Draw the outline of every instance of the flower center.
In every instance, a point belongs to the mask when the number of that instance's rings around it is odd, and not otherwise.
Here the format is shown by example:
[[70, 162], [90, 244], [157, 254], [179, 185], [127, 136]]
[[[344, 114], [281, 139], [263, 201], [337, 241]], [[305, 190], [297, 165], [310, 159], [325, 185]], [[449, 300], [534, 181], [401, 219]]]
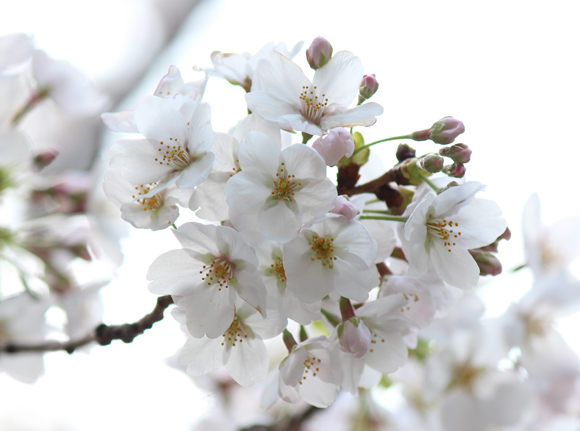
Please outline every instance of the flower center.
[[274, 262], [271, 266], [271, 272], [277, 277], [280, 282], [285, 283], [287, 280], [284, 269], [283, 262], [281, 257], [277, 257]]
[[482, 375], [485, 370], [483, 367], [474, 367], [470, 362], [465, 362], [460, 364], [456, 365], [453, 371], [453, 379], [450, 385], [451, 387], [456, 385], [464, 388], [470, 390], [472, 390], [474, 384], [478, 377]]
[[0, 345], [8, 343], [11, 339], [11, 338], [7, 323], [0, 321]]
[[204, 265], [202, 271], [199, 271], [202, 275], [205, 271], [205, 276], [201, 278], [210, 286], [217, 283], [221, 292], [221, 287], [228, 288], [228, 284], [233, 278], [233, 273], [236, 265], [231, 262], [224, 256], [219, 256], [208, 265]]
[[[162, 140], [159, 144], [161, 148], [157, 148], [160, 156], [154, 159], [161, 165], [166, 165], [171, 167], [176, 171], [182, 171], [195, 161], [195, 158], [190, 155], [187, 149], [187, 143], [183, 147], [180, 145], [166, 145]], [[177, 144], [177, 140], [170, 138], [169, 139]]]
[[302, 182], [297, 182], [294, 180], [295, 176], [288, 174], [285, 167], [285, 163], [281, 163], [281, 165], [278, 173], [276, 173], [276, 178], [273, 182], [273, 190], [270, 194], [277, 199], [283, 199], [292, 202], [295, 191], [298, 187], [302, 186]]
[[338, 259], [333, 255], [334, 249], [334, 238], [328, 239], [319, 237], [315, 234], [312, 239], [309, 243], [314, 254], [314, 257], [311, 257], [311, 261], [320, 260], [323, 267], [333, 268], [333, 261]]
[[326, 98], [326, 94], [319, 94], [319, 91], [316, 86], [311, 85], [309, 86], [304, 86], [300, 96], [301, 101], [300, 112], [305, 119], [315, 124], [319, 124], [323, 116], [325, 108], [328, 103], [328, 98]]
[[142, 205], [144, 211], [150, 210], [151, 211], [155, 211], [163, 206], [164, 200], [162, 193], [155, 194], [154, 196], [148, 198], [144, 197], [139, 198], [139, 196], [144, 196], [148, 194], [152, 188], [153, 188], [159, 183], [157, 182], [153, 183], [149, 183], [146, 187], [145, 185], [136, 186], [135, 189], [137, 194], [132, 196], [133, 199], [136, 199], [136, 202]]
[[374, 345], [378, 343], [379, 342], [384, 343], [386, 339], [382, 338], [378, 338], [378, 334], [373, 332], [372, 334], [371, 345], [369, 351], [371, 353], [373, 353], [374, 349], [373, 350]]
[[456, 245], [455, 239], [462, 234], [454, 228], [459, 227], [458, 223], [451, 220], [443, 219], [443, 220], [434, 218], [431, 215], [426, 223], [428, 236], [432, 239], [441, 244], [451, 252], [451, 247]]
[[221, 344], [222, 346], [226, 345], [227, 348], [234, 347], [236, 344], [236, 342], [241, 343], [244, 339], [248, 338], [248, 334], [246, 332], [242, 321], [238, 321], [237, 316], [235, 316], [233, 322], [223, 335], [224, 339]]
[[[321, 364], [321, 359], [315, 357], [314, 355], [309, 354], [303, 364], [304, 366], [304, 370], [302, 380], [306, 380], [310, 371], [313, 377], [315, 377], [319, 371], [319, 368]], [[299, 381], [299, 384], [302, 384], [302, 381]]]

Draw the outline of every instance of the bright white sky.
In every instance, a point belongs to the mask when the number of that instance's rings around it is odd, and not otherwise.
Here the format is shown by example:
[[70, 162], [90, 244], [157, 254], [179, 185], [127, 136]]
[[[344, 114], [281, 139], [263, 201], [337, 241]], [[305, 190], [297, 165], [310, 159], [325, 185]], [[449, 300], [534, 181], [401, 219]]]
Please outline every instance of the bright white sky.
[[[363, 131], [367, 142], [430, 127], [438, 118], [451, 115], [464, 121], [467, 130], [461, 139], [474, 151], [467, 178], [488, 184], [488, 197], [500, 203], [514, 237], [501, 249], [505, 269], [522, 263], [520, 220], [524, 203], [532, 192], [539, 191], [547, 223], [580, 212], [577, 183], [580, 140], [577, 127], [580, 116], [579, 3], [573, 0], [552, 2], [489, 0], [485, 2], [441, 1], [235, 0], [205, 0], [188, 22], [178, 40], [169, 47], [125, 105], [132, 108], [140, 96], [151, 93], [170, 64], [178, 65], [186, 78], [197, 79], [191, 70], [192, 65], [209, 66], [211, 51], [256, 53], [268, 41], [293, 44], [302, 39], [308, 45], [317, 35], [328, 38], [336, 50], [350, 50], [360, 57], [367, 73], [375, 73], [381, 86], [374, 100], [386, 108], [375, 127]], [[127, 429], [183, 431], [208, 400], [196, 392], [192, 383], [174, 370], [164, 367], [162, 361], [183, 343], [172, 320], [168, 319], [132, 344], [97, 348], [89, 355], [47, 355], [47, 375], [34, 387], [19, 385], [0, 374], [1, 428], [9, 430], [123, 430]], [[70, 60], [106, 86], [120, 73], [119, 66], [127, 68], [154, 40], [159, 18], [149, 8], [149, 0], [52, 1], [0, 0], [0, 34], [21, 31], [35, 34], [38, 45], [54, 57]], [[110, 308], [105, 321], [119, 323], [138, 318], [151, 308], [154, 300], [146, 291], [145, 274], [150, 263], [160, 252], [175, 247], [165, 233], [140, 233], [127, 251], [127, 263], [118, 282], [104, 290], [106, 300], [124, 307]], [[245, 114], [242, 90], [217, 81], [210, 83], [205, 98], [212, 106], [214, 130], [225, 131]], [[497, 285], [503, 292], [495, 304], [498, 313], [511, 299], [511, 292], [520, 294], [531, 278], [525, 274], [507, 277]], [[385, 167], [393, 163], [395, 146], [387, 143], [377, 150], [385, 159]], [[430, 143], [417, 143], [418, 153], [435, 150]], [[296, 60], [307, 70], [303, 51]], [[571, 334], [578, 323], [578, 318], [567, 325]]]

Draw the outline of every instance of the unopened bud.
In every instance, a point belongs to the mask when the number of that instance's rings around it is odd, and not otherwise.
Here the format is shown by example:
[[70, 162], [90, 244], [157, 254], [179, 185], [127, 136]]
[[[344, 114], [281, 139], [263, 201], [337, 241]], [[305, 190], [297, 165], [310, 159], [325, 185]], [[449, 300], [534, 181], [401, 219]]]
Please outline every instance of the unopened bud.
[[414, 158], [416, 156], [416, 152], [413, 148], [406, 144], [401, 143], [400, 145], [399, 143], [396, 153], [396, 157], [399, 162], [401, 162], [405, 160], [410, 158]]
[[450, 158], [456, 163], [465, 163], [469, 162], [472, 152], [465, 144], [459, 143], [460, 144], [455, 144], [449, 147], [443, 147], [439, 149], [439, 154]]
[[433, 124], [430, 130], [430, 139], [434, 142], [438, 144], [445, 145], [452, 143], [459, 135], [465, 132], [465, 128], [462, 122], [452, 117], [445, 117]]
[[355, 148], [355, 144], [352, 136], [349, 131], [343, 128], [334, 128], [325, 136], [318, 139], [312, 144], [312, 148], [315, 149], [324, 160], [328, 166], [334, 166], [344, 157], [351, 157]]
[[352, 318], [339, 325], [337, 328], [337, 333], [340, 343], [340, 348], [343, 352], [352, 353], [355, 358], [363, 358], [369, 350], [371, 342], [371, 335], [370, 331], [363, 321], [356, 317], [352, 317]]
[[501, 274], [502, 270], [502, 266], [500, 261], [496, 256], [490, 253], [486, 252], [481, 252], [474, 250], [469, 250], [469, 251], [479, 267], [481, 276], [490, 275], [495, 276]]
[[466, 169], [464, 165], [460, 163], [452, 163], [454, 164], [444, 166], [443, 171], [447, 176], [455, 178], [461, 178], [465, 175], [466, 171]]
[[307, 60], [311, 68], [315, 70], [325, 65], [330, 59], [332, 55], [333, 50], [331, 45], [329, 41], [322, 37], [316, 37], [313, 41], [309, 48], [308, 48], [306, 52]]
[[444, 117], [432, 125], [433, 126], [429, 129], [414, 132], [409, 136], [416, 141], [422, 141], [430, 139], [434, 142], [441, 145], [446, 145], [451, 143], [461, 134], [465, 132], [465, 128], [462, 122], [452, 117]]
[[354, 219], [358, 214], [358, 208], [343, 195], [338, 195], [333, 204], [335, 208], [330, 211], [332, 213], [339, 214], [344, 216], [350, 220]]
[[369, 75], [364, 75], [359, 92], [359, 99], [358, 103], [359, 105], [366, 100], [370, 98], [377, 92], [379, 85], [374, 74]]
[[420, 160], [422, 168], [431, 173], [436, 173], [441, 171], [443, 167], [444, 163], [444, 158], [436, 154], [432, 153], [422, 157]]

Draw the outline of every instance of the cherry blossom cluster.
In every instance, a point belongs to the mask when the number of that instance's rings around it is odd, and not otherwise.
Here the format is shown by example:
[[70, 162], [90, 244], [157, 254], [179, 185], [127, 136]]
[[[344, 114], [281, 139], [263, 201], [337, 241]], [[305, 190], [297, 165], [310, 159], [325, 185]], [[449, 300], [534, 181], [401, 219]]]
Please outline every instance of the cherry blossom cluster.
[[[277, 397], [292, 403], [302, 400], [318, 408], [331, 405], [341, 389], [355, 394], [360, 386], [372, 386], [407, 362], [409, 349], [417, 347], [419, 331], [430, 325], [437, 311], [446, 305], [452, 288], [470, 289], [476, 286], [482, 269], [470, 251], [492, 245], [507, 229], [498, 204], [477, 196], [485, 187], [479, 182], [466, 182], [462, 179], [471, 151], [462, 143], [416, 158], [412, 147], [400, 145], [399, 163], [385, 174], [391, 177], [370, 194], [357, 191], [360, 167], [368, 162], [370, 149], [358, 128], [374, 125], [384, 109], [369, 99], [379, 90], [375, 75], [365, 75], [361, 60], [348, 51], [334, 52], [326, 39], [317, 38], [307, 51], [307, 60], [314, 72], [309, 78], [292, 59], [301, 46], [288, 50], [285, 45], [267, 45], [256, 56], [214, 53], [203, 80], [186, 83], [173, 65], [152, 95], [143, 97], [133, 111], [103, 114], [104, 121], [112, 130], [139, 134], [133, 139], [121, 139], [112, 147], [104, 187], [109, 199], [121, 209], [121, 217], [136, 227], [157, 230], [171, 227], [182, 248], [160, 255], [148, 269], [149, 291], [159, 295], [172, 295], [176, 305], [171, 314], [185, 327], [189, 337], [177, 359], [193, 377], [203, 375], [224, 366], [232, 378], [243, 387], [266, 381], [270, 362], [264, 340], [282, 335], [289, 354], [280, 361], [275, 382]], [[207, 80], [217, 75], [244, 89], [249, 113], [228, 134], [212, 130], [210, 106], [203, 98]], [[447, 116], [428, 129], [396, 139], [428, 140], [441, 145], [451, 144], [464, 130], [463, 123]], [[385, 262], [397, 250], [408, 270], [395, 276]], [[194, 211], [198, 221], [176, 225], [180, 207]], [[308, 334], [304, 326], [320, 320], [328, 327], [324, 333]], [[383, 197], [388, 187], [397, 196], [406, 196], [405, 202]], [[329, 178], [329, 165], [338, 167], [337, 179]], [[300, 327], [300, 343], [291, 332]], [[447, 175], [431, 178], [438, 171]]]
[[[250, 424], [269, 426], [286, 416], [297, 417], [313, 407], [327, 407], [302, 424], [303, 429], [498, 430], [574, 429], [580, 410], [580, 360], [554, 326], [558, 320], [580, 310], [580, 283], [568, 269], [580, 252], [580, 220], [576, 216], [549, 227], [542, 225], [538, 196], [531, 197], [524, 211], [525, 265], [505, 277], [519, 277], [527, 267], [534, 278], [531, 288], [499, 317], [488, 318], [480, 293], [481, 278], [501, 274], [498, 245], [511, 236], [498, 204], [483, 197], [484, 184], [465, 180], [472, 150], [456, 140], [466, 131], [462, 122], [447, 115], [426, 129], [367, 143], [368, 128], [380, 123], [384, 109], [372, 100], [379, 88], [376, 75], [366, 72], [360, 59], [348, 51], [335, 52], [326, 38], [316, 38], [306, 50], [305, 73], [299, 65], [302, 45], [266, 44], [256, 55], [213, 52], [210, 67], [196, 69], [200, 79], [187, 82], [173, 65], [149, 95], [144, 95], [133, 110], [102, 113], [108, 102], [78, 70], [35, 49], [31, 38], [23, 34], [0, 37], [0, 93], [5, 97], [0, 112], [0, 211], [9, 214], [0, 224], [0, 263], [3, 269], [0, 297], [0, 369], [23, 381], [32, 382], [42, 374], [42, 353], [11, 353], [15, 345], [31, 346], [47, 341], [46, 309], [55, 305], [68, 315], [64, 336], [73, 342], [91, 333], [101, 321], [102, 311], [98, 293], [109, 277], [86, 284], [78, 281], [74, 269], [109, 262], [108, 269], [120, 264], [119, 238], [127, 225], [175, 236], [181, 247], [158, 256], [147, 271], [150, 293], [172, 296], [172, 315], [185, 332], [185, 344], [176, 357], [176, 364], [218, 396], [217, 413], [199, 424], [198, 429], [239, 429]], [[233, 84], [232, 97], [245, 95], [247, 112], [228, 132], [215, 130], [211, 121], [217, 114], [205, 98], [206, 87], [219, 78]], [[95, 137], [102, 120], [110, 130], [125, 134], [104, 155], [107, 165], [101, 171]], [[387, 169], [373, 165], [372, 147], [393, 145], [397, 163]], [[396, 392], [399, 400], [386, 411], [375, 395]], [[16, 280], [19, 289], [15, 294], [3, 287]], [[104, 214], [105, 199], [118, 209]], [[419, 156], [412, 143], [426, 152]]]

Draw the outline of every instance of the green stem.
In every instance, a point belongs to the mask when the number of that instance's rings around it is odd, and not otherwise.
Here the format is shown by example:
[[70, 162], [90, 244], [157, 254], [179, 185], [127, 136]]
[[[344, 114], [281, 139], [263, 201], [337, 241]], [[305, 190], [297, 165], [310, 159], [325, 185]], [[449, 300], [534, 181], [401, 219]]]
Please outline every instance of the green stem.
[[364, 215], [359, 218], [362, 220], [381, 220], [388, 221], [405, 222], [409, 219], [408, 218], [407, 216], [366, 216]]
[[411, 139], [411, 135], [402, 135], [404, 136], [399, 136], [395, 137], [387, 138], [369, 143], [369, 144], [364, 145], [354, 151], [351, 157], [355, 155], [357, 153], [367, 148], [380, 143], [389, 141], [405, 139]]
[[379, 214], [392, 215], [389, 211], [383, 210], [368, 210], [366, 209], [362, 211], [365, 213], [370, 213]]
[[172, 225], [173, 228], [177, 230], [178, 229], [176, 225], [175, 224], [174, 222]]
[[424, 175], [422, 174], [417, 175], [426, 183], [437, 193], [439, 193], [440, 189], [431, 181]]

